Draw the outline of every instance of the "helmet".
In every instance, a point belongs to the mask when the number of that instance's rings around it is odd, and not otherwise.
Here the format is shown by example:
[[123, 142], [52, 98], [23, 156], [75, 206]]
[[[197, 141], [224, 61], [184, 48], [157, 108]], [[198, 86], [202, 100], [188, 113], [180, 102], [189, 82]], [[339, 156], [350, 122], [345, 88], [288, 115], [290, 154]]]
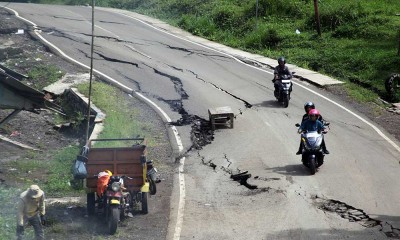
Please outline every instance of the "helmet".
[[316, 116], [318, 117], [320, 114], [318, 110], [316, 109], [311, 109], [308, 113], [308, 114], [310, 117], [315, 115]]
[[315, 106], [313, 102], [307, 102], [304, 104], [304, 108], [306, 112], [307, 113], [308, 113], [307, 110], [307, 108], [315, 109]]
[[281, 57], [278, 58], [278, 63], [284, 62], [282, 63], [286, 64], [286, 62], [285, 58], [281, 56]]
[[110, 170], [106, 170], [103, 172], [109, 173], [107, 174], [111, 177], [112, 176], [112, 172]]

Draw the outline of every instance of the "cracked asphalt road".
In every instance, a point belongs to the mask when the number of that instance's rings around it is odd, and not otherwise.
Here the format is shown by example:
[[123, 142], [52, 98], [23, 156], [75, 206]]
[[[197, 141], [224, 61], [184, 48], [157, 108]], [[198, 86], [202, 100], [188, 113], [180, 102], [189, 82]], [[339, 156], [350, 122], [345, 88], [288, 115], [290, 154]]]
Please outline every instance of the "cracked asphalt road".
[[[245, 65], [225, 55], [161, 32], [131, 18], [108, 11], [98, 10], [96, 14], [95, 51], [96, 55], [94, 67], [154, 101], [169, 115], [180, 133], [186, 152], [185, 176], [186, 182], [186, 196], [181, 239], [348, 239], [385, 239], [391, 236], [377, 226], [367, 227], [316, 207], [313, 196], [321, 196], [326, 199], [334, 199], [361, 210], [372, 219], [387, 223], [395, 237], [400, 224], [400, 193], [398, 189], [400, 181], [398, 177], [400, 154], [379, 136], [370, 126], [343, 110], [311, 93], [305, 87], [322, 94], [345, 106], [343, 100], [323, 90], [299, 82], [303, 87], [294, 87], [289, 108], [284, 109], [279, 106], [273, 96], [272, 74]], [[49, 41], [58, 46], [68, 55], [89, 66], [90, 21], [90, 8], [62, 6], [32, 5], [28, 8], [18, 4], [8, 4], [21, 14], [37, 24], [43, 31], [42, 35]], [[299, 157], [295, 155], [299, 139], [294, 124], [298, 122], [303, 114], [303, 104], [312, 100], [331, 123], [331, 131], [325, 138], [331, 154], [325, 157], [326, 162], [315, 176], [310, 177], [307, 170], [302, 167]], [[207, 109], [221, 106], [230, 106], [236, 116], [234, 129], [218, 129], [211, 133], [205, 126], [208, 118]], [[252, 190], [230, 179], [230, 174], [244, 171], [251, 173], [248, 183], [258, 187]], [[207, 140], [196, 146], [195, 137]], [[203, 137], [193, 134], [196, 130], [200, 132], [207, 131]], [[170, 223], [170, 231], [174, 230], [174, 222]], [[173, 197], [171, 207], [178, 202]], [[279, 179], [271, 182], [262, 179]], [[349, 106], [350, 110], [359, 113]]]

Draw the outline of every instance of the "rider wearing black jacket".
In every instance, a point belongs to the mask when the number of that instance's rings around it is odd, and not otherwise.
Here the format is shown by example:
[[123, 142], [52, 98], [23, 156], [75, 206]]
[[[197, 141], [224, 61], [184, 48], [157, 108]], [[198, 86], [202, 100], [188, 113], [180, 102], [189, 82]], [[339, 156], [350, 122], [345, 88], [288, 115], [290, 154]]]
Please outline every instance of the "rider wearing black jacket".
[[292, 73], [291, 73], [286, 65], [286, 61], [284, 57], [279, 57], [278, 59], [278, 63], [279, 65], [275, 67], [274, 74], [274, 79], [272, 80], [274, 84], [275, 90], [275, 92], [278, 92], [281, 84], [281, 81], [280, 76], [284, 75], [288, 75], [290, 78], [291, 80], [292, 76]]
[[[306, 112], [303, 116], [301, 124], [305, 121], [309, 119], [310, 118], [308, 114], [308, 113], [311, 109], [315, 109], [315, 105], [311, 102], [306, 102], [304, 105], [305, 112]], [[323, 138], [321, 145], [322, 150], [325, 154], [329, 154], [329, 152], [326, 148], [325, 142]], [[301, 142], [297, 153], [295, 154], [298, 155], [302, 154], [303, 143]], [[319, 115], [317, 119], [318, 120], [322, 123], [324, 123], [324, 118], [323, 120], [322, 115]]]

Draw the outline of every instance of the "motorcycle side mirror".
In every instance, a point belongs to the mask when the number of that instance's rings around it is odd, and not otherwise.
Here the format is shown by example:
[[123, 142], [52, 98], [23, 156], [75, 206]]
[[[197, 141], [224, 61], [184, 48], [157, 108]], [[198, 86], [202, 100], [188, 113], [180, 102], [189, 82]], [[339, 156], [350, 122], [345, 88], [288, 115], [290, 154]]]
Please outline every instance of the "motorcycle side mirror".
[[295, 124], [296, 127], [300, 127], [300, 124], [298, 123]]

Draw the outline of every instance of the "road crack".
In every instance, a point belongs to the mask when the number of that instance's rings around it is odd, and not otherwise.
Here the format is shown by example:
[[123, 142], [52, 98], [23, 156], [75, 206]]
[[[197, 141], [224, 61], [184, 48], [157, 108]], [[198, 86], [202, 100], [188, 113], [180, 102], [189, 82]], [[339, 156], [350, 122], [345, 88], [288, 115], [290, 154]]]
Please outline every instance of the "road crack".
[[350, 222], [356, 222], [363, 226], [367, 228], [378, 227], [379, 231], [383, 232], [386, 236], [391, 238], [400, 239], [400, 228], [396, 228], [391, 224], [387, 222], [372, 218], [366, 213], [361, 209], [352, 206], [340, 201], [331, 199], [325, 199], [316, 197], [316, 200], [320, 203], [318, 208], [324, 211], [328, 212], [332, 212], [338, 214], [342, 218], [347, 220]]

